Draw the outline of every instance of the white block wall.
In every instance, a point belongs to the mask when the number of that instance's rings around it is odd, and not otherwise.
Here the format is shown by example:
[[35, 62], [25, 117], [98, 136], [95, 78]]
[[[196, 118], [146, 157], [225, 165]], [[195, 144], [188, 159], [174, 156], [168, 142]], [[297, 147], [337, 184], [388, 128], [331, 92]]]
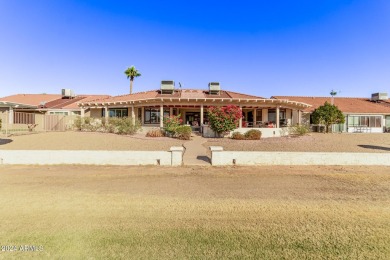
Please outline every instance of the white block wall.
[[312, 153], [310, 152], [255, 152], [233, 151], [223, 151], [222, 147], [210, 147], [212, 153], [212, 157], [211, 161], [213, 166], [236, 165], [375, 165], [390, 166], [390, 153], [351, 153], [321, 152]]
[[75, 151], [63, 150], [4, 150], [0, 151], [0, 164], [28, 164], [35, 165], [72, 164], [101, 165], [153, 165], [178, 166], [182, 164], [183, 147], [179, 147], [181, 150], [176, 147], [176, 149], [169, 151], [85, 151], [79, 150]]

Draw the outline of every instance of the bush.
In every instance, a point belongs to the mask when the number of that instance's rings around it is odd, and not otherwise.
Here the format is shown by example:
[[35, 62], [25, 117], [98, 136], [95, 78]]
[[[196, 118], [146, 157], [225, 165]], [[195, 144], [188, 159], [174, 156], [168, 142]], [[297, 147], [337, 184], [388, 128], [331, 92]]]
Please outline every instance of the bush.
[[104, 118], [95, 118], [85, 117], [83, 118], [79, 117], [74, 120], [73, 126], [77, 129], [81, 131], [100, 132], [113, 133], [125, 135], [132, 135], [136, 133], [141, 127], [140, 121], [136, 120], [134, 124], [132, 118], [110, 118], [107, 120]]
[[260, 140], [262, 134], [261, 131], [253, 129], [248, 131], [245, 134], [245, 139], [250, 140]]
[[177, 127], [175, 133], [175, 137], [182, 140], [190, 140], [191, 135], [192, 131], [192, 128], [190, 126], [182, 125]]
[[290, 133], [295, 135], [302, 136], [308, 134], [310, 131], [310, 127], [307, 125], [295, 125], [297, 126], [290, 127]]
[[221, 107], [208, 107], [208, 115], [211, 129], [220, 136], [229, 132], [237, 128], [239, 124], [239, 121], [242, 117], [242, 111], [239, 106], [231, 105]]
[[179, 127], [180, 126], [182, 122], [181, 116], [180, 114], [176, 116], [164, 117], [164, 130], [168, 133], [172, 135], [174, 135], [176, 132], [177, 127]]
[[146, 137], [163, 137], [165, 136], [163, 131], [159, 129], [151, 129], [153, 130], [149, 130], [146, 134]]
[[237, 140], [245, 140], [245, 137], [242, 133], [238, 132], [233, 132], [232, 137], [230, 138]]

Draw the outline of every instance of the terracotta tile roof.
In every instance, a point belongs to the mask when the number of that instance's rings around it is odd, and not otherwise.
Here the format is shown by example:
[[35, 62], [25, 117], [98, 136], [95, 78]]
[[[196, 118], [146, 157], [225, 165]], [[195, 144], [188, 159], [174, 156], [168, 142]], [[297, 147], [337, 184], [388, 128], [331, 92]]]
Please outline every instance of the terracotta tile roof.
[[0, 101], [8, 102], [26, 105], [33, 106], [38, 106], [43, 102], [49, 102], [58, 99], [62, 97], [61, 95], [53, 94], [17, 94], [9, 96], [1, 98], [0, 97]]
[[[369, 113], [390, 114], [390, 99], [387, 101], [375, 102], [371, 102], [369, 98], [360, 98], [338, 97], [334, 97], [334, 103], [342, 112], [347, 113]], [[315, 109], [327, 102], [331, 103], [331, 97], [318, 97], [296, 96], [274, 96], [270, 98], [280, 99], [284, 99], [288, 100], [306, 103], [313, 106], [304, 109], [305, 112], [311, 112]]]
[[[154, 90], [136, 93], [105, 98], [93, 100], [93, 102], [99, 103], [122, 102], [150, 99], [159, 98], [180, 99], [178, 98], [188, 99], [186, 98], [193, 99], [202, 99], [206, 98], [221, 99], [265, 99], [261, 97], [245, 94], [222, 90], [219, 95], [213, 94], [209, 94], [208, 91], [202, 90], [188, 89], [184, 89], [180, 91], [176, 90], [171, 94], [161, 94], [159, 90]], [[83, 99], [80, 103], [86, 103]]]

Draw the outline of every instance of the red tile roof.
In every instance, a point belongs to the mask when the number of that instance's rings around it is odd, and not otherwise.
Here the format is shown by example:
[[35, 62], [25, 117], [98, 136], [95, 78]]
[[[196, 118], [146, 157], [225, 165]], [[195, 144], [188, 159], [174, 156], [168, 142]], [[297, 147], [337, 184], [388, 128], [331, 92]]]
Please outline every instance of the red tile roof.
[[78, 102], [82, 101], [84, 102], [88, 102], [92, 100], [101, 99], [111, 97], [108, 95], [79, 95], [74, 98], [70, 99], [63, 99], [62, 95], [52, 94], [17, 94], [10, 96], [0, 98], [0, 101], [7, 102], [36, 107], [48, 109], [79, 109]]
[[[219, 94], [209, 94], [208, 91], [203, 90], [185, 89], [180, 91], [176, 90], [171, 94], [161, 94], [159, 90], [154, 90], [124, 95], [116, 96], [107, 98], [92, 100], [88, 102], [94, 101], [98, 103], [121, 102], [125, 102], [139, 100], [152, 99], [159, 98], [180, 99], [178, 98], [185, 99], [187, 98], [192, 99], [197, 99], [195, 98], [202, 99], [206, 98], [221, 99], [265, 99], [262, 97], [256, 96], [221, 90]], [[84, 100], [79, 103], [86, 103], [86, 101]]]
[[33, 106], [38, 106], [42, 103], [45, 102], [49, 102], [54, 100], [59, 99], [63, 96], [55, 94], [17, 94], [9, 96], [1, 98], [0, 97], [0, 101], [8, 102], [26, 105]]
[[[342, 112], [347, 113], [369, 113], [390, 114], [390, 99], [386, 101], [377, 102], [373, 102], [367, 98], [358, 98], [338, 97], [334, 97], [334, 103]], [[312, 106], [303, 110], [307, 112], [311, 112], [326, 102], [331, 103], [331, 97], [316, 97], [294, 96], [273, 96], [272, 98], [278, 99], [282, 99], [306, 103], [312, 105]]]

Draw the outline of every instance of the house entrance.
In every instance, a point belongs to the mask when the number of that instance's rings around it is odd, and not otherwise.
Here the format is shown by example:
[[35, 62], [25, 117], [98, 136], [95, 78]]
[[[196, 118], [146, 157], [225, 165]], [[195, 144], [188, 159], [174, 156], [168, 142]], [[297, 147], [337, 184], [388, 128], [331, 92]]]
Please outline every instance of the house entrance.
[[186, 124], [190, 125], [191, 126], [193, 131], [199, 131], [200, 129], [200, 112], [186, 112], [186, 119], [185, 117]]

